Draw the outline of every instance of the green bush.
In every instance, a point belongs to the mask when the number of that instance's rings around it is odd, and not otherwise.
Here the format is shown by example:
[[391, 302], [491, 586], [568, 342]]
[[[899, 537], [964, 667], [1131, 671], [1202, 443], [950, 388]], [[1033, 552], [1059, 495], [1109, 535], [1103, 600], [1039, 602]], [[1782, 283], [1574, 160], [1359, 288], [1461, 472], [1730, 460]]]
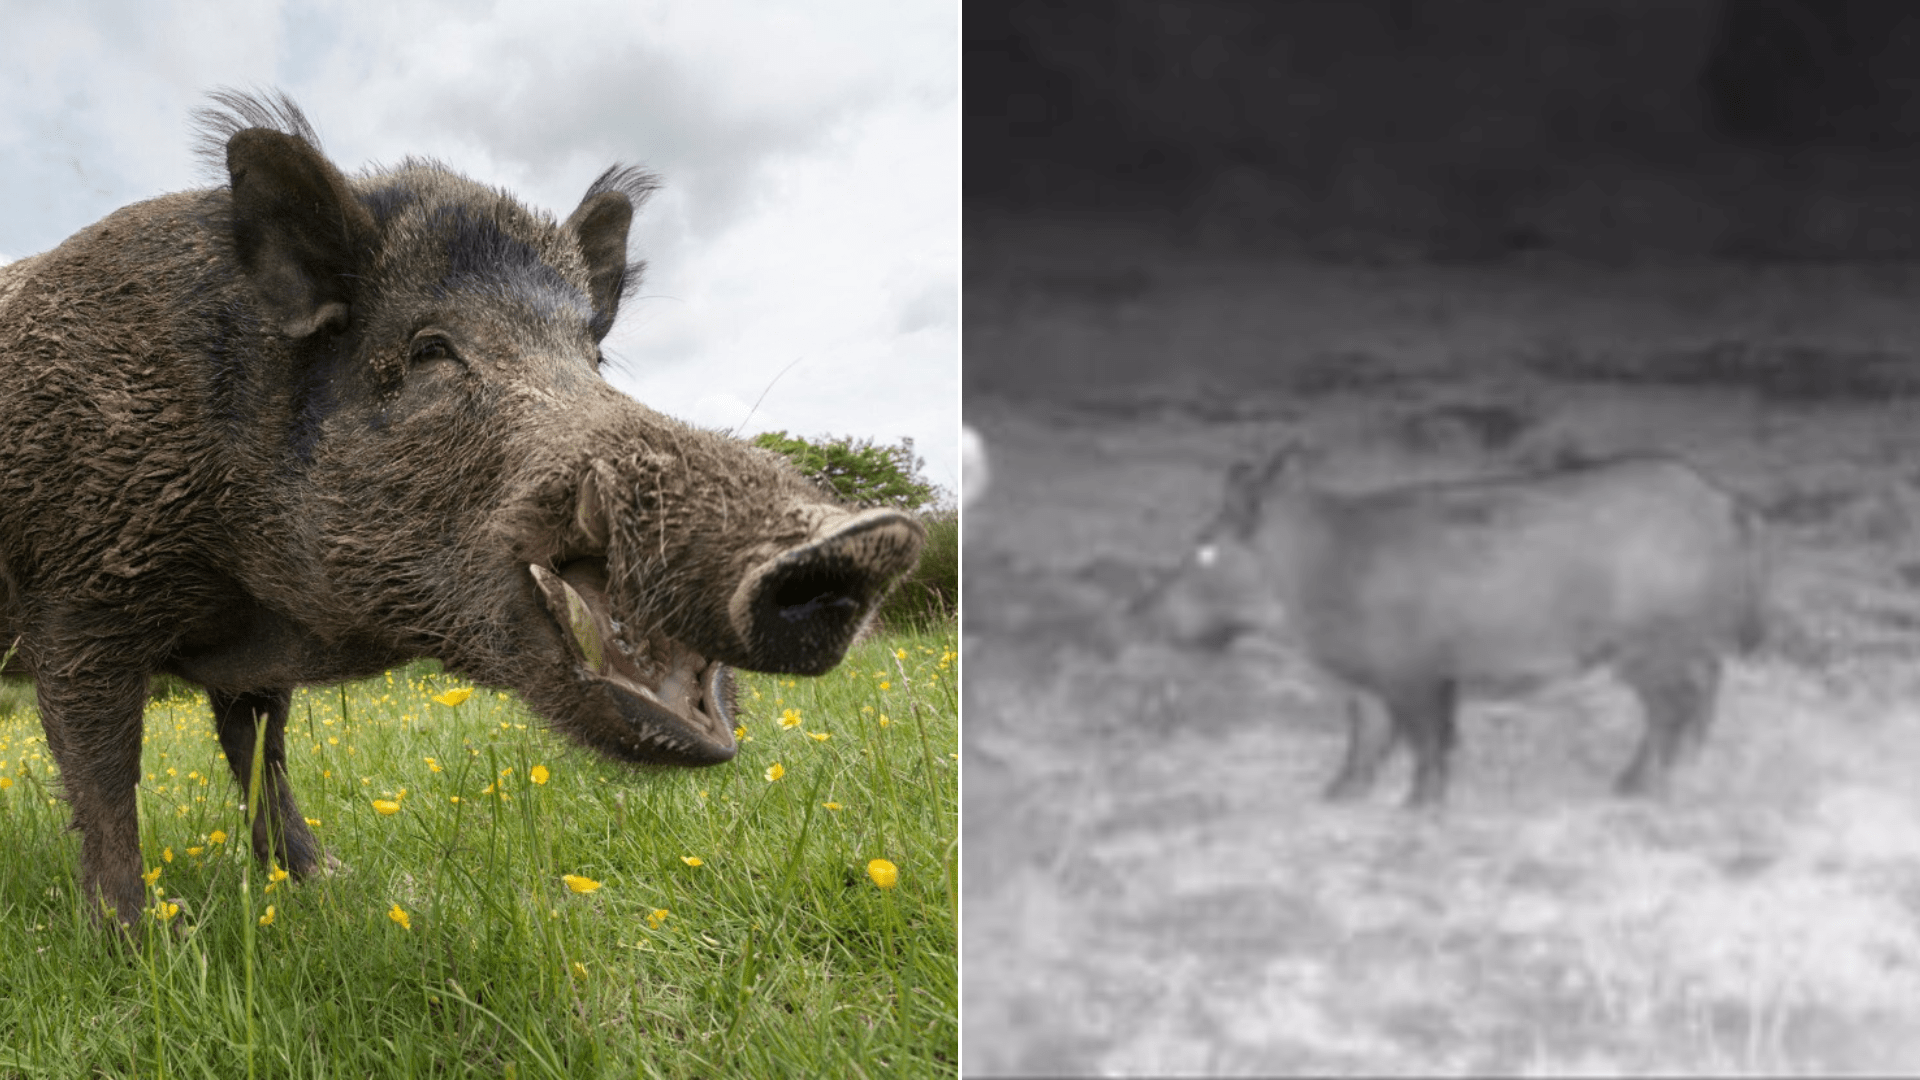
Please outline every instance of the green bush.
[[914, 453], [912, 438], [902, 438], [898, 445], [877, 445], [870, 439], [855, 439], [850, 436], [824, 437], [808, 440], [776, 430], [754, 437], [752, 444], [786, 455], [803, 473], [847, 500], [865, 507], [890, 507], [911, 512], [935, 505], [941, 499], [941, 491], [921, 474], [925, 461]]
[[928, 543], [917, 566], [888, 597], [878, 613], [881, 627], [930, 632], [952, 625], [958, 614], [959, 538], [958, 514], [947, 495], [921, 475], [924, 460], [914, 455], [912, 439], [904, 437], [898, 445], [882, 446], [849, 437], [824, 437], [809, 441], [776, 430], [756, 437], [753, 444], [785, 454], [801, 471], [848, 500], [863, 506], [887, 506], [918, 513], [928, 532]]
[[928, 540], [918, 565], [884, 602], [879, 612], [882, 625], [894, 629], [927, 632], [952, 624], [958, 613], [959, 581], [959, 524], [957, 512], [949, 509], [920, 517], [928, 532]]

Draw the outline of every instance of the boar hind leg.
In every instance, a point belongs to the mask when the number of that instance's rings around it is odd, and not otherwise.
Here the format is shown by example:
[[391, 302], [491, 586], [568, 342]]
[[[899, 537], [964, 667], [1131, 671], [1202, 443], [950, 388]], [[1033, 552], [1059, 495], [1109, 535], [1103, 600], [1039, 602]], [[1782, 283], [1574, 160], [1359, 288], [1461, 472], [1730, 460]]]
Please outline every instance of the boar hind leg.
[[1413, 780], [1405, 804], [1409, 809], [1438, 806], [1444, 801], [1448, 784], [1449, 759], [1456, 741], [1457, 689], [1451, 680], [1397, 688], [1382, 695], [1395, 727], [1410, 745], [1414, 758]]
[[1348, 696], [1349, 735], [1346, 756], [1340, 771], [1323, 794], [1328, 801], [1352, 801], [1372, 791], [1379, 769], [1399, 740], [1400, 732], [1392, 717], [1379, 701], [1367, 693], [1355, 692]]
[[61, 771], [62, 789], [73, 810], [73, 827], [81, 833], [82, 897], [96, 920], [113, 916], [128, 928], [138, 919], [145, 904], [135, 791], [139, 781], [146, 678], [137, 673], [69, 679], [42, 669], [35, 680], [38, 704], [50, 750]]
[[1646, 730], [1635, 756], [1616, 783], [1616, 792], [1625, 795], [1662, 795], [1667, 791], [1674, 762], [1697, 755], [1712, 719], [1720, 677], [1719, 657], [1709, 652], [1692, 655], [1670, 656], [1624, 666], [1620, 674], [1641, 702]]
[[1697, 757], [1703, 746], [1716, 714], [1722, 671], [1722, 659], [1718, 653], [1707, 653], [1698, 658], [1689, 677], [1693, 695], [1688, 702], [1690, 709], [1677, 746], [1676, 760], [1685, 763]]
[[262, 755], [263, 789], [252, 825], [252, 842], [255, 855], [263, 863], [275, 863], [297, 876], [305, 876], [318, 868], [319, 848], [292, 795], [286, 772], [284, 733], [290, 702], [290, 690], [272, 690], [246, 693], [209, 691], [221, 746], [245, 796], [249, 794], [257, 719], [264, 718], [264, 747]]

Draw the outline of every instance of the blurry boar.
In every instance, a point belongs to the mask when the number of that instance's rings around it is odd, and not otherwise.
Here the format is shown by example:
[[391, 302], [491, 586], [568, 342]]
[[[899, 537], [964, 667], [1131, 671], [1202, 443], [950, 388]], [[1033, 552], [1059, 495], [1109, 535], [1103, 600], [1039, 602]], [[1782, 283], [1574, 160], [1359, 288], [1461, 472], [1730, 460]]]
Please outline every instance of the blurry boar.
[[1228, 474], [1224, 505], [1178, 568], [1141, 598], [1134, 610], [1192, 646], [1219, 650], [1243, 632], [1288, 631], [1319, 667], [1351, 687], [1349, 744], [1344, 765], [1326, 792], [1334, 800], [1365, 795], [1393, 746], [1406, 742], [1415, 756], [1409, 806], [1443, 801], [1460, 694], [1509, 695], [1604, 666], [1633, 690], [1643, 708], [1646, 730], [1638, 751], [1615, 786], [1624, 794], [1660, 793], [1676, 760], [1699, 748], [1713, 716], [1724, 654], [1754, 647], [1761, 632], [1762, 569], [1754, 521], [1742, 504], [1680, 461], [1657, 457], [1621, 458], [1530, 476], [1405, 487], [1347, 496], [1314, 490], [1299, 479], [1295, 453], [1287, 450], [1262, 466], [1242, 463]]
[[613, 390], [603, 378], [600, 347], [641, 273], [627, 258], [628, 225], [657, 182], [638, 168], [609, 168], [563, 221], [421, 159], [348, 177], [325, 157], [307, 120], [287, 97], [225, 93], [197, 118], [226, 186], [168, 195], [121, 209], [51, 250], [0, 269], [0, 631], [36, 684], [40, 715], [81, 835], [83, 891], [90, 908], [131, 923], [143, 902], [135, 801], [148, 677], [167, 672], [207, 688], [224, 753], [244, 789], [261, 719], [265, 777], [251, 838], [256, 855], [304, 876], [321, 856], [287, 783], [283, 732], [293, 686], [359, 678], [423, 656], [484, 684], [512, 689], [558, 731], [619, 760], [690, 765], [721, 763], [735, 754], [731, 667], [815, 675], [833, 667], [888, 587], [915, 563], [925, 534], [915, 519], [887, 509], [856, 512], [831, 501], [775, 455], [671, 420]]

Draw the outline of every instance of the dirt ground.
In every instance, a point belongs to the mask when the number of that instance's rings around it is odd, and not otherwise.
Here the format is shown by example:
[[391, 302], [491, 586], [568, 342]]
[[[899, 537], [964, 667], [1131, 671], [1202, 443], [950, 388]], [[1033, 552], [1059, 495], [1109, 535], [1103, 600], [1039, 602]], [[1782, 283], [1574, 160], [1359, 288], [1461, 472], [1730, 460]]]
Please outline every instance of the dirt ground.
[[[1140, 229], [1011, 221], [970, 224], [965, 339], [968, 422], [986, 436], [995, 481], [965, 520], [963, 1056], [967, 1074], [1920, 1074], [1920, 401], [1920, 271], [1866, 267], [1597, 269], [1544, 258], [1492, 268], [1201, 256]], [[1664, 802], [1622, 801], [1609, 791], [1641, 731], [1633, 700], [1604, 675], [1464, 712], [1448, 809], [1432, 815], [1399, 810], [1408, 770], [1399, 759], [1364, 805], [1330, 806], [1317, 797], [1342, 753], [1342, 697], [1283, 641], [1245, 641], [1218, 659], [1183, 655], [1117, 622], [1119, 607], [1217, 508], [1225, 469], [1293, 439], [1312, 447], [1318, 483], [1348, 490], [1546, 465], [1569, 456], [1654, 449], [1679, 454], [1753, 503], [1767, 523], [1773, 566], [1769, 645], [1730, 665], [1714, 735]]]

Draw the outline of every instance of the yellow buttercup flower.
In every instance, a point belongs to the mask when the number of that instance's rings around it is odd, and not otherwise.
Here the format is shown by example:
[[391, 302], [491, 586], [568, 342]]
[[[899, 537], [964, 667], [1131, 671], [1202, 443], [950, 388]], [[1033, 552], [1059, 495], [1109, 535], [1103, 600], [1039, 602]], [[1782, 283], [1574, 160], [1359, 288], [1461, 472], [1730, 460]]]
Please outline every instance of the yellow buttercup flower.
[[472, 687], [463, 687], [449, 690], [440, 694], [432, 695], [431, 700], [450, 707], [457, 707], [470, 698], [473, 692]]
[[669, 909], [653, 909], [648, 915], [646, 919], [649, 929], [658, 929], [671, 914]]
[[225, 843], [227, 836], [224, 830], [216, 829], [211, 832], [208, 838], [211, 843], [216, 845]]
[[275, 921], [276, 911], [274, 905], [269, 904], [258, 920], [258, 925], [265, 927], [270, 925]]
[[600, 889], [603, 883], [584, 876], [572, 874], [563, 875], [562, 880], [571, 891], [577, 894], [586, 894]]
[[691, 867], [698, 867], [703, 865], [703, 860], [697, 856], [683, 856], [682, 861], [687, 865]]
[[898, 868], [888, 860], [876, 858], [867, 863], [867, 873], [877, 887], [884, 889], [893, 889], [898, 882]]
[[176, 916], [180, 910], [177, 904], [161, 900], [153, 909], [156, 918], [163, 922], [167, 921]]
[[786, 772], [780, 762], [775, 762], [765, 770], [765, 777], [767, 781], [772, 782], [781, 779]]
[[833, 801], [829, 801], [822, 804], [823, 807], [831, 811], [837, 811], [843, 809], [843, 805]]
[[411, 930], [410, 918], [407, 912], [396, 902], [392, 906], [387, 914], [389, 919], [400, 926], [404, 930]]
[[533, 783], [543, 785], [547, 783], [550, 777], [550, 771], [543, 765], [534, 765], [530, 771], [530, 778]]
[[779, 722], [782, 729], [790, 729], [801, 725], [802, 721], [798, 712], [790, 707], [782, 712]]
[[374, 799], [372, 803], [373, 808], [382, 815], [392, 815], [399, 811], [400, 805], [397, 800]]
[[817, 741], [824, 742], [831, 738], [831, 734], [826, 732], [808, 732], [809, 737]]

